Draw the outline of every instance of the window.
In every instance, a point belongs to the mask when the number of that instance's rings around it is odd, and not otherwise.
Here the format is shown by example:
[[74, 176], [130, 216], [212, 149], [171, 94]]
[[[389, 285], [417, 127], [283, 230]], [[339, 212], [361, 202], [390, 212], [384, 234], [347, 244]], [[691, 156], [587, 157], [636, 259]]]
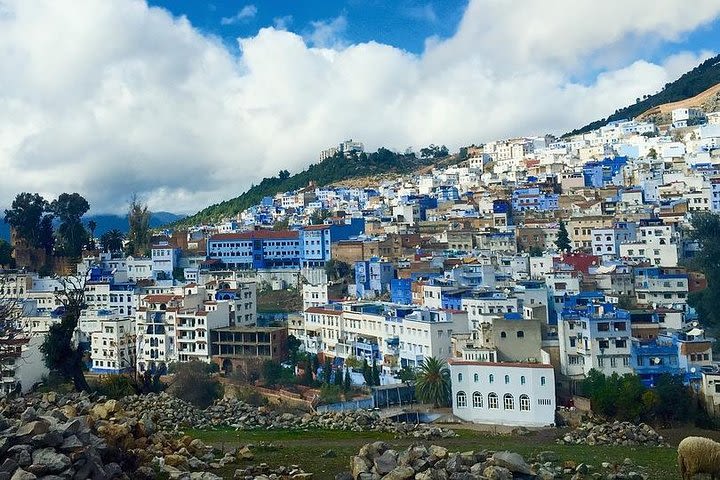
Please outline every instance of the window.
[[521, 385], [525, 385], [526, 381], [526, 380], [525, 376], [521, 376], [520, 379], [520, 381]]
[[483, 405], [483, 401], [482, 394], [478, 392], [474, 392], [473, 395], [473, 407], [476, 408], [481, 408]]
[[540, 382], [541, 386], [547, 385], [546, 384], [546, 378], [545, 376], [541, 376]]
[[505, 374], [504, 379], [505, 384], [509, 384], [510, 382], [510, 376]]
[[500, 336], [501, 338], [505, 338], [507, 337], [506, 332], [502, 331], [504, 332], [501, 332]]
[[456, 401], [457, 407], [461, 408], [467, 406], [467, 398], [465, 392], [461, 391], [457, 393], [456, 397]]
[[492, 392], [488, 394], [488, 408], [491, 409], [498, 409], [499, 407], [498, 397], [496, 393]]
[[509, 393], [504, 395], [504, 409], [507, 410], [514, 410], [514, 397], [510, 394]]
[[457, 378], [458, 378], [458, 382], [462, 382], [463, 378], [463, 377], [462, 373], [458, 373]]
[[479, 380], [479, 374], [475, 373], [473, 378], [475, 383], [477, 383]]
[[517, 331], [516, 336], [517, 334], [517, 338], [524, 338], [524, 331]]
[[494, 376], [495, 375], [491, 374], [489, 376], [489, 383], [493, 383], [494, 381]]
[[522, 394], [519, 398], [520, 411], [530, 411], [530, 400], [529, 396]]

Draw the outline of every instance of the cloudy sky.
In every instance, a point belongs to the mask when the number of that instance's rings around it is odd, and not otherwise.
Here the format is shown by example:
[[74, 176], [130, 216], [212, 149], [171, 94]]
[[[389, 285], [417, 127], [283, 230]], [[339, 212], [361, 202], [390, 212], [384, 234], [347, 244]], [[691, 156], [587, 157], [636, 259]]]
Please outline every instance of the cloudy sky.
[[707, 0], [689, 6], [685, 0], [473, 0], [399, 1], [367, 0], [266, 0], [256, 2], [179, 0], [25, 0], [0, 0], [0, 207], [6, 207], [20, 191], [38, 191], [50, 198], [60, 193], [78, 191], [90, 200], [93, 214], [123, 212], [133, 192], [146, 199], [153, 209], [186, 214], [239, 194], [251, 184], [284, 168], [294, 172], [315, 161], [320, 150], [347, 138], [364, 141], [371, 150], [383, 145], [397, 150], [442, 142], [452, 148], [508, 136], [563, 132], [608, 114], [645, 94], [649, 95], [714, 53], [713, 39], [720, 38], [720, 0]]

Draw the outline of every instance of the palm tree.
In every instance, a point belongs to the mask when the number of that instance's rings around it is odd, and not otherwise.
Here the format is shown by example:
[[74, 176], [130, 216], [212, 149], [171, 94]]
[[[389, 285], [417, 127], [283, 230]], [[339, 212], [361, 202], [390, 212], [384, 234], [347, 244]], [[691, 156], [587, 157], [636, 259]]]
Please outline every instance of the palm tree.
[[426, 403], [431, 403], [436, 407], [445, 406], [449, 405], [451, 394], [450, 373], [445, 362], [432, 357], [428, 357], [419, 368], [416, 380], [416, 395], [418, 399]]
[[117, 229], [113, 229], [104, 233], [100, 238], [100, 242], [102, 246], [104, 251], [109, 252], [115, 252], [122, 251], [123, 245], [123, 240], [125, 239], [125, 235]]

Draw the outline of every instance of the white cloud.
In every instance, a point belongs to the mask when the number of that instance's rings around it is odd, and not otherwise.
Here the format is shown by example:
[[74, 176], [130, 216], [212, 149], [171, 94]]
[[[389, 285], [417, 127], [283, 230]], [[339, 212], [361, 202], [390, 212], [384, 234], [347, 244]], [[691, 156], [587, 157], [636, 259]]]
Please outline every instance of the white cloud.
[[96, 213], [121, 211], [134, 191], [149, 200], [152, 209], [186, 213], [240, 194], [251, 184], [284, 168], [294, 172], [315, 161], [319, 150], [346, 138], [360, 139], [373, 149], [383, 145], [399, 149], [442, 143], [452, 147], [520, 134], [563, 132], [605, 115], [647, 93], [653, 93], [711, 53], [687, 52], [656, 63], [638, 60], [635, 51], [624, 52], [628, 59], [581, 84], [571, 79], [581, 78], [592, 60], [648, 37], [673, 42], [719, 15], [720, 7], [704, 2], [689, 10], [682, 1], [588, 2], [586, 9], [566, 0], [547, 2], [514, 2], [513, 8], [497, 8], [494, 0], [472, 0], [456, 35], [447, 40], [430, 41], [422, 56], [378, 43], [349, 44], [342, 38], [348, 19], [317, 23], [306, 38], [277, 28], [263, 28], [253, 37], [240, 40], [241, 55], [238, 59], [215, 38], [203, 35], [184, 18], [174, 18], [160, 8], [150, 8], [140, 0], [0, 0], [0, 123], [0, 205], [7, 205], [19, 191], [38, 191], [52, 198], [65, 190], [84, 193]]
[[347, 21], [346, 16], [342, 15], [328, 21], [315, 21], [311, 22], [311, 29], [304, 37], [312, 47], [327, 48], [337, 49], [345, 47], [346, 43], [343, 37], [347, 27]]
[[230, 25], [245, 21], [255, 17], [258, 11], [255, 5], [250, 4], [246, 5], [241, 9], [234, 15], [230, 17], [225, 17], [221, 18], [221, 25]]
[[437, 23], [439, 19], [434, 7], [430, 2], [426, 4], [409, 7], [404, 10], [405, 15], [411, 18], [424, 21], [432, 24]]
[[273, 20], [273, 24], [276, 29], [281, 30], [287, 30], [292, 23], [293, 23], [294, 19], [292, 15], [284, 15], [286, 16], [275, 17]]

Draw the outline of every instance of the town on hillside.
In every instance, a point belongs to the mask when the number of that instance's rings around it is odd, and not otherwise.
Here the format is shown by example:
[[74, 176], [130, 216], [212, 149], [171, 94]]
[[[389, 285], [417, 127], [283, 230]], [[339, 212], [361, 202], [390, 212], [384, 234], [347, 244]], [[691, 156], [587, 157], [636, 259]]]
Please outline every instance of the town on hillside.
[[[269, 398], [319, 413], [376, 410], [385, 418], [413, 423], [441, 422], [512, 428], [551, 428], [572, 423], [579, 412], [589, 411], [621, 420], [694, 421], [701, 417], [710, 426], [720, 414], [720, 363], [713, 357], [720, 318], [716, 308], [720, 285], [720, 114], [686, 108], [673, 110], [670, 124], [631, 120], [614, 121], [587, 133], [561, 138], [551, 136], [504, 139], [466, 147], [456, 154], [435, 145], [422, 150], [423, 157], [448, 160], [414, 172], [361, 180], [364, 186], [316, 185], [279, 193], [216, 223], [150, 230], [148, 207], [135, 198], [129, 209], [129, 234], [114, 230], [95, 236], [95, 225], [82, 223], [90, 205], [78, 194], [63, 194], [52, 202], [29, 192], [17, 196], [4, 216], [12, 231], [11, 241], [0, 243], [1, 397], [9, 398], [34, 391], [61, 391], [68, 386], [109, 396], [169, 391], [199, 407], [218, 408], [221, 416], [241, 407], [216, 402], [230, 389], [259, 406]], [[363, 143], [350, 140], [321, 151], [319, 161], [345, 156], [349, 162], [365, 152]], [[602, 442], [603, 436], [564, 437], [559, 443]], [[663, 445], [662, 438], [643, 430], [637, 438]], [[615, 445], [635, 445], [636, 438], [622, 437]], [[238, 410], [235, 422], [247, 422], [247, 411]], [[151, 404], [134, 404], [142, 412]]]

